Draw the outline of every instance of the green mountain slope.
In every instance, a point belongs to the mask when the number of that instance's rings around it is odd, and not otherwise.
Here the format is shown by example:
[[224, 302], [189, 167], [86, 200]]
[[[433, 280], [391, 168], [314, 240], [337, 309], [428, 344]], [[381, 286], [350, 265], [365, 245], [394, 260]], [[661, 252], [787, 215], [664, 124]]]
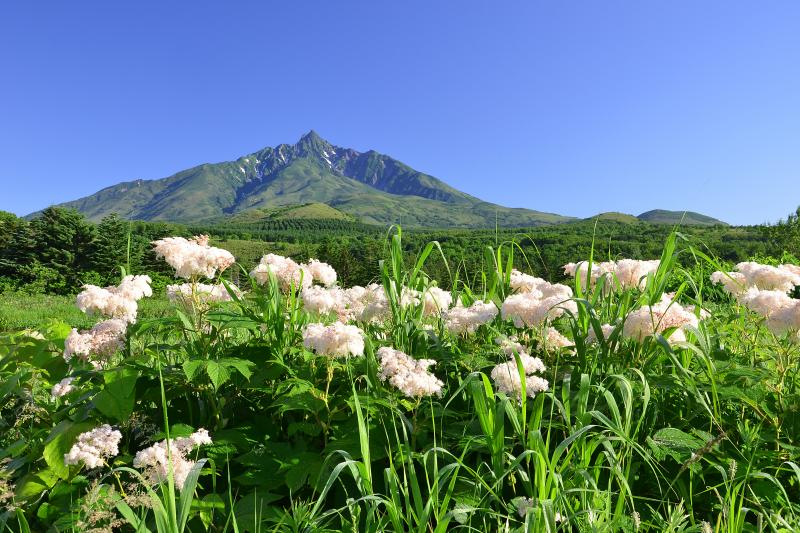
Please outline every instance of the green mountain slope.
[[657, 209], [640, 214], [637, 218], [642, 221], [660, 224], [706, 225], [728, 225], [728, 224], [712, 217], [698, 213], [689, 211], [675, 211], [661, 210]]
[[407, 226], [448, 227], [531, 226], [569, 221], [569, 217], [526, 209], [509, 208], [486, 202], [462, 192], [431, 176], [417, 171], [390, 157], [373, 151], [361, 152], [332, 145], [311, 130], [295, 144], [269, 147], [234, 161], [196, 166], [160, 180], [138, 180], [115, 185], [90, 196], [62, 204], [79, 210], [95, 221], [112, 212], [133, 219], [191, 222], [204, 221], [249, 210], [314, 203], [326, 205], [366, 222], [381, 224], [400, 223]]
[[588, 218], [587, 220], [602, 220], [619, 222], [624, 223], [636, 223], [641, 221], [635, 216], [619, 212], [603, 212]]

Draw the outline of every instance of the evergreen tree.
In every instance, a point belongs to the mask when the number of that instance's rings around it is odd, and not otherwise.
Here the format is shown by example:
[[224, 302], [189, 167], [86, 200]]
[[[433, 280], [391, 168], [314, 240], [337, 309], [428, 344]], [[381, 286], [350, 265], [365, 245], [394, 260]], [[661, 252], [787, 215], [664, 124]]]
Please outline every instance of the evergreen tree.
[[106, 283], [113, 283], [118, 276], [120, 266], [130, 269], [128, 262], [128, 249], [129, 223], [114, 213], [103, 218], [96, 228], [96, 238], [92, 247], [92, 268], [100, 274]]
[[85, 272], [91, 268], [91, 258], [92, 244], [95, 236], [94, 227], [77, 210], [53, 207], [49, 207], [43, 211], [41, 215], [30, 223], [36, 248], [37, 259], [43, 267], [53, 270], [57, 275], [56, 281], [52, 282], [50, 288], [56, 292], [69, 292], [77, 290], [81, 285]]

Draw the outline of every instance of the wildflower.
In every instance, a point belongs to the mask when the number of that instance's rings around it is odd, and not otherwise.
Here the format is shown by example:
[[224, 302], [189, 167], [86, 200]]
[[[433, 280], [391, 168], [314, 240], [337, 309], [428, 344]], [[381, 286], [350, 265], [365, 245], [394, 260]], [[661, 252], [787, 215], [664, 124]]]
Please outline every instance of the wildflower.
[[[498, 390], [505, 393], [516, 397], [522, 400], [522, 382], [516, 360], [513, 356], [508, 362], [502, 363], [494, 367], [490, 375]], [[518, 355], [525, 378], [526, 391], [528, 396], [533, 398], [536, 393], [548, 390], [550, 382], [533, 374], [545, 371], [546, 367], [540, 358], [531, 356], [526, 353], [519, 353]]]
[[585, 261], [564, 265], [565, 274], [574, 277], [578, 277], [584, 287], [589, 285], [594, 286], [601, 277], [610, 277], [612, 282], [617, 282], [621, 289], [636, 288], [642, 288], [647, 275], [656, 272], [660, 264], [660, 260], [644, 260], [622, 259], [617, 261], [593, 263], [590, 277], [589, 274], [589, 263]]
[[52, 387], [51, 394], [52, 398], [59, 398], [64, 396], [68, 394], [74, 390], [72, 384], [75, 379], [74, 377], [68, 377], [63, 379]]
[[[608, 324], [604, 324], [600, 327], [603, 340], [608, 339], [615, 329], [615, 326]], [[590, 327], [586, 337], [586, 344], [595, 344], [598, 340], [596, 333], [593, 327]]]
[[134, 458], [132, 465], [136, 468], [144, 469], [145, 475], [153, 485], [167, 480], [171, 469], [175, 485], [178, 489], [182, 490], [190, 472], [197, 462], [187, 459], [187, 455], [194, 449], [202, 445], [212, 444], [212, 440], [206, 429], [200, 429], [188, 437], [184, 437], [161, 441], [145, 449], [139, 451]]
[[742, 273], [736, 272], [724, 272], [716, 271], [709, 277], [713, 284], [723, 284], [723, 290], [729, 294], [737, 297], [744, 293], [747, 289], [747, 279]]
[[95, 367], [99, 367], [99, 362], [106, 360], [112, 355], [123, 348], [127, 325], [124, 321], [116, 319], [110, 319], [97, 324], [89, 330], [78, 332], [77, 328], [72, 330], [65, 340], [64, 360], [68, 362], [75, 356], [87, 361], [93, 356], [92, 363]]
[[319, 314], [325, 314], [335, 310], [338, 311], [343, 311], [345, 306], [344, 296], [345, 297], [344, 291], [336, 287], [328, 288], [317, 286], [309, 286], [302, 290], [301, 296], [306, 310], [315, 312]]
[[437, 287], [428, 287], [424, 293], [424, 307], [423, 314], [427, 316], [431, 316], [440, 314], [446, 311], [452, 303], [452, 296], [450, 292], [441, 289]]
[[457, 334], [472, 333], [481, 325], [491, 322], [498, 315], [498, 309], [494, 303], [477, 300], [470, 307], [466, 308], [459, 302], [457, 306], [444, 313], [445, 324], [450, 333]]
[[124, 278], [118, 286], [111, 286], [103, 288], [93, 285], [84, 285], [83, 290], [76, 298], [77, 308], [86, 313], [96, 313], [111, 318], [117, 318], [129, 323], [135, 322], [137, 311], [137, 301], [146, 296], [152, 296], [152, 289], [150, 288], [151, 278], [145, 275], [137, 276], [128, 275]]
[[498, 344], [503, 352], [513, 358], [514, 353], [520, 354], [529, 352], [528, 348], [519, 342], [517, 336], [499, 336], [495, 338], [495, 343]]
[[188, 239], [181, 237], [169, 237], [153, 241], [154, 249], [157, 257], [163, 257], [166, 262], [175, 269], [175, 276], [188, 279], [194, 277], [205, 277], [211, 279], [219, 272], [221, 273], [235, 262], [234, 256], [226, 250], [209, 246], [209, 240], [208, 236], [201, 235]]
[[293, 287], [297, 289], [303, 289], [311, 286], [313, 281], [313, 276], [306, 266], [298, 264], [290, 258], [274, 254], [267, 254], [262, 257], [258, 265], [252, 270], [250, 274], [258, 283], [263, 285], [268, 282], [271, 273], [275, 276], [282, 290], [287, 291]]
[[535, 327], [560, 316], [567, 312], [577, 313], [577, 305], [572, 299], [572, 291], [568, 287], [558, 284], [554, 285], [548, 284], [544, 289], [531, 292], [514, 294], [506, 298], [501, 307], [501, 313], [502, 319], [511, 319], [516, 327]]
[[[169, 285], [166, 288], [167, 297], [172, 302], [177, 302], [189, 306], [196, 303], [202, 307], [206, 307], [211, 303], [232, 301], [232, 298], [225, 285], [221, 284], [184, 283]], [[235, 285], [229, 285], [231, 291], [238, 295], [242, 294], [241, 290]]]
[[118, 445], [122, 437], [120, 432], [111, 428], [107, 423], [88, 432], [81, 433], [68, 453], [64, 455], [64, 461], [65, 465], [77, 465], [81, 463], [85, 464], [89, 468], [95, 468], [104, 464], [106, 459], [115, 456], [119, 453]]
[[387, 381], [408, 397], [416, 398], [441, 394], [444, 383], [427, 370], [437, 362], [428, 359], [416, 360], [401, 351], [386, 347], [380, 347], [377, 352], [377, 357], [379, 361], [379, 378], [383, 381]]
[[569, 347], [574, 345], [573, 342], [553, 327], [547, 327], [544, 331], [542, 337], [544, 348], [547, 350], [556, 350]]
[[353, 287], [344, 291], [343, 299], [345, 315], [359, 321], [366, 322], [383, 321], [389, 314], [390, 308], [389, 301], [383, 286], [379, 284], [371, 284], [366, 287]]
[[303, 332], [303, 341], [306, 348], [314, 351], [321, 355], [336, 357], [362, 356], [364, 351], [364, 342], [363, 333], [358, 327], [337, 322], [329, 326], [319, 323], [312, 323], [307, 325]]
[[319, 282], [324, 286], [329, 287], [335, 284], [337, 280], [337, 272], [328, 264], [315, 259], [311, 259], [306, 266], [313, 279]]
[[661, 300], [653, 306], [644, 306], [632, 312], [626, 317], [623, 327], [623, 335], [641, 342], [644, 338], [658, 334], [663, 334], [667, 329], [675, 328], [667, 340], [671, 344], [685, 341], [685, 326], [698, 327], [698, 319], [694, 314], [689, 312], [676, 302], [672, 301], [668, 295], [663, 295]]

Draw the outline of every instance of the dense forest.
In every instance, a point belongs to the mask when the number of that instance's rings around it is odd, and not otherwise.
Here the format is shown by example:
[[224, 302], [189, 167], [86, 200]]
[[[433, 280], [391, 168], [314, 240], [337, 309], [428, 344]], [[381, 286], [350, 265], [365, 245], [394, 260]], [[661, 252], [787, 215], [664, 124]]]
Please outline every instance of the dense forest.
[[[398, 228], [380, 227], [347, 220], [307, 219], [196, 226], [158, 222], [126, 221], [115, 215], [107, 216], [98, 223], [92, 223], [74, 209], [48, 208], [31, 221], [0, 211], [0, 292], [12, 290], [34, 293], [73, 294], [85, 283], [111, 284], [119, 277], [121, 266], [130, 272], [151, 274], [157, 289], [173, 279], [163, 262], [156, 259], [149, 246], [152, 240], [170, 235], [209, 234], [216, 245], [231, 250], [244, 268], [249, 271], [263, 254], [273, 252], [292, 256], [299, 260], [316, 257], [334, 266], [344, 286], [374, 282], [377, 264], [384, 255], [388, 235]], [[531, 228], [484, 230], [451, 230], [411, 229], [403, 232], [403, 244], [408, 258], [414, 257], [430, 241], [438, 242], [426, 266], [427, 273], [446, 286], [467, 279], [472, 287], [481, 282], [476, 277], [499, 247], [513, 248], [516, 266], [552, 281], [563, 280], [562, 264], [587, 258], [593, 249], [595, 260], [625, 257], [642, 259], [657, 258], [672, 226], [640, 222], [634, 223], [606, 220], [585, 221]], [[730, 263], [756, 258], [800, 255], [800, 209], [775, 225], [736, 227], [720, 226], [679, 228], [681, 246], [693, 248]], [[229, 275], [236, 281], [241, 270], [231, 269]], [[692, 259], [687, 253], [683, 261], [691, 263]]]

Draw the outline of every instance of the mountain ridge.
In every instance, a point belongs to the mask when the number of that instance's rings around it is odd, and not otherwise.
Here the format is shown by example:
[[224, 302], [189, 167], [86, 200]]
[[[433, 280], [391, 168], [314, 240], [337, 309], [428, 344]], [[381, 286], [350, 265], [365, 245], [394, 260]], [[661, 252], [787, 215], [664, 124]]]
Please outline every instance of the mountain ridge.
[[502, 226], [530, 226], [570, 221], [574, 218], [522, 208], [509, 208], [487, 202], [463, 192], [432, 176], [421, 172], [389, 156], [373, 150], [362, 152], [333, 145], [311, 130], [296, 143], [267, 147], [231, 161], [201, 164], [160, 179], [127, 181], [101, 189], [97, 193], [58, 205], [77, 209], [94, 221], [112, 213], [132, 219], [192, 222], [240, 212], [249, 209], [313, 203], [323, 203], [369, 223], [401, 223], [409, 226], [444, 227], [491, 227], [497, 223]]
[[[497, 225], [507, 227], [526, 227], [573, 221], [577, 218], [523, 208], [509, 208], [485, 201], [455, 188], [433, 176], [416, 170], [400, 161], [374, 150], [359, 151], [334, 145], [311, 129], [295, 143], [266, 147], [231, 161], [199, 164], [161, 179], [126, 181], [104, 188], [93, 194], [57, 205], [76, 209], [94, 221], [114, 212], [126, 219], [157, 220], [194, 223], [209, 220], [224, 220], [250, 210], [269, 210], [288, 206], [325, 205], [336, 211], [369, 224], [399, 224], [412, 227], [488, 228]], [[675, 224], [725, 224], [719, 220], [694, 212], [652, 210], [637, 216], [620, 213], [601, 213], [592, 218], [629, 222], [639, 221]], [[311, 212], [324, 213], [325, 209], [315, 208]]]

